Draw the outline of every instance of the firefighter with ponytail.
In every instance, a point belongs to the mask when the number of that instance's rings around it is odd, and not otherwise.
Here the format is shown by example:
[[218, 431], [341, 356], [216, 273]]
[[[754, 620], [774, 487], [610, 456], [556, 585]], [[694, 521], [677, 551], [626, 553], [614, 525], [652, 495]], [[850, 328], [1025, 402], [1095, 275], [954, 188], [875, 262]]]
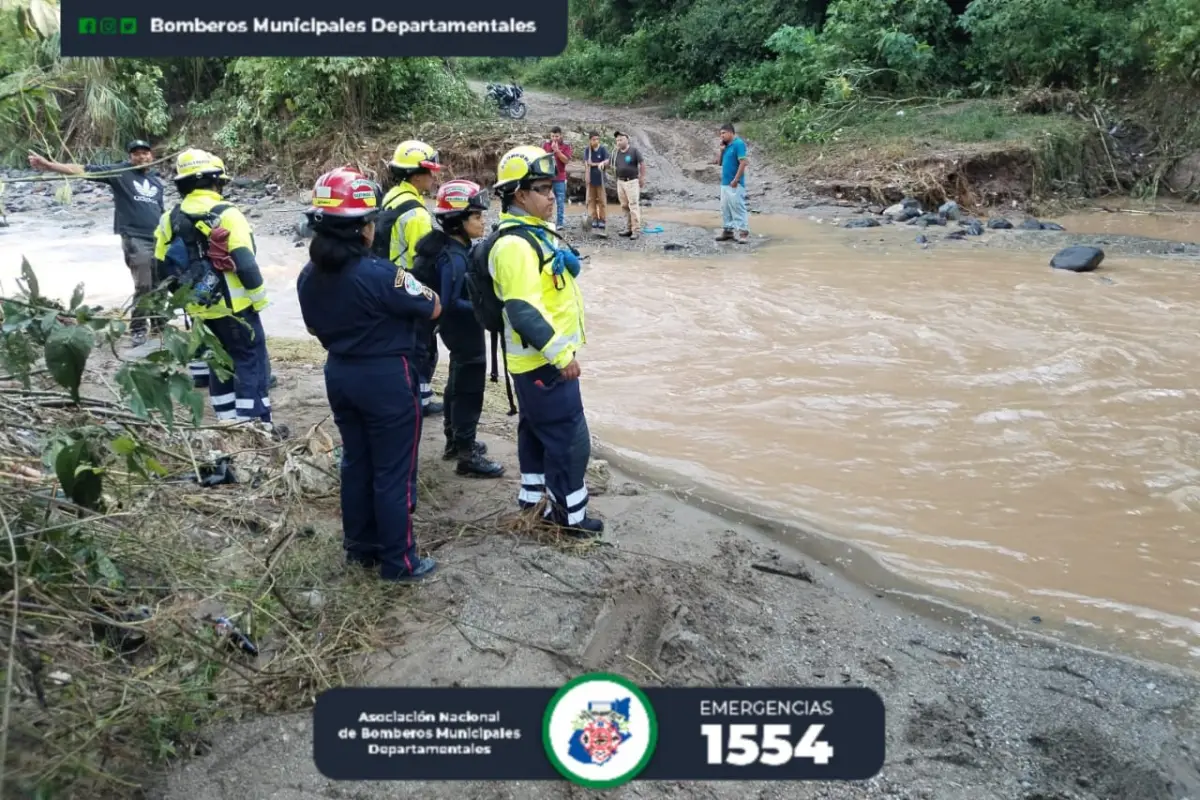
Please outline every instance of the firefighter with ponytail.
[[445, 309], [439, 323], [440, 335], [450, 354], [448, 380], [444, 393], [445, 408], [443, 425], [446, 441], [443, 458], [457, 461], [457, 473], [466, 476], [496, 479], [504, 474], [504, 466], [486, 457], [487, 447], [475, 438], [484, 400], [487, 370], [485, 332], [475, 315], [466, 284], [472, 241], [485, 236], [484, 214], [489, 206], [487, 191], [470, 180], [453, 180], [441, 186], [436, 195], [433, 214], [438, 226], [418, 243], [412, 269], [414, 277], [426, 284], [437, 287]]
[[435, 572], [435, 560], [419, 555], [413, 529], [418, 445], [421, 427], [419, 337], [443, 311], [438, 295], [408, 272], [371, 252], [379, 210], [377, 185], [351, 168], [339, 168], [322, 175], [315, 183], [308, 215], [314, 234], [309, 250], [310, 260], [298, 277], [297, 290], [305, 325], [328, 352], [324, 371], [328, 400], [342, 439], [341, 500], [346, 559], [349, 564], [378, 569], [382, 580], [405, 583], [422, 580]]

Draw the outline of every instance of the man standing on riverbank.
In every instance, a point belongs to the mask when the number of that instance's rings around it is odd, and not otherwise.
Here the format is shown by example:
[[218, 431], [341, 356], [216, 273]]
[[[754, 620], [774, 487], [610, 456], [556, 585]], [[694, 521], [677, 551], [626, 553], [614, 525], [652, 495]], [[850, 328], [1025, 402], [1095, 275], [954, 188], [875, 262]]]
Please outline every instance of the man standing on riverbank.
[[612, 158], [616, 175], [618, 199], [626, 218], [626, 230], [618, 235], [637, 241], [642, 227], [640, 209], [640, 193], [645, 184], [645, 162], [639, 150], [630, 146], [627, 134], [616, 131], [616, 150]]
[[114, 200], [114, 232], [121, 237], [124, 259], [134, 281], [134, 302], [130, 330], [133, 346], [143, 345], [147, 338], [147, 329], [152, 326], [155, 333], [161, 330], [164, 321], [156, 317], [150, 326], [147, 322], [147, 312], [139, 307], [140, 301], [156, 284], [154, 269], [155, 230], [164, 211], [163, 182], [148, 166], [154, 161], [151, 145], [143, 140], [133, 140], [127, 146], [128, 160], [119, 163], [99, 165], [85, 165], [55, 162], [31, 152], [27, 156], [32, 169], [79, 177], [108, 185], [112, 191]]
[[716, 241], [734, 241], [738, 243], [748, 243], [749, 239], [745, 176], [748, 160], [746, 144], [735, 132], [734, 125], [727, 123], [720, 128], [721, 149], [715, 163], [721, 164], [721, 205], [723, 221], [723, 231]]
[[590, 132], [589, 137], [589, 145], [585, 151], [584, 160], [588, 170], [586, 193], [587, 214], [590, 218], [592, 229], [603, 231], [606, 227], [607, 198], [604, 172], [609, 160], [609, 152], [601, 143], [598, 132]]
[[553, 190], [556, 202], [556, 226], [560, 231], [563, 227], [566, 202], [567, 173], [566, 168], [573, 154], [572, 147], [564, 141], [561, 127], [553, 126], [550, 132], [550, 139], [543, 144], [543, 150], [554, 155], [554, 160], [556, 171], [553, 183]]

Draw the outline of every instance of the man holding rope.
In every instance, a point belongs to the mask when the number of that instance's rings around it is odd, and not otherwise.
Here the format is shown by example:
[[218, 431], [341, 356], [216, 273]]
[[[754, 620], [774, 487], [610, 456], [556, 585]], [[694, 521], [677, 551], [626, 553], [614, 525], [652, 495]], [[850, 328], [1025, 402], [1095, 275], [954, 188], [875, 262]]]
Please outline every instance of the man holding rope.
[[[134, 305], [130, 330], [132, 341], [136, 347], [147, 340], [147, 311], [138, 307], [140, 301], [156, 284], [154, 269], [155, 230], [164, 211], [164, 184], [148, 167], [155, 161], [150, 143], [143, 140], [132, 140], [127, 147], [128, 159], [121, 163], [101, 165], [84, 165], [54, 162], [30, 151], [28, 158], [31, 168], [79, 177], [108, 185], [112, 189], [114, 200], [114, 232], [121, 237], [124, 259], [134, 281]], [[164, 321], [156, 317], [151, 324], [155, 333], [161, 330]]]

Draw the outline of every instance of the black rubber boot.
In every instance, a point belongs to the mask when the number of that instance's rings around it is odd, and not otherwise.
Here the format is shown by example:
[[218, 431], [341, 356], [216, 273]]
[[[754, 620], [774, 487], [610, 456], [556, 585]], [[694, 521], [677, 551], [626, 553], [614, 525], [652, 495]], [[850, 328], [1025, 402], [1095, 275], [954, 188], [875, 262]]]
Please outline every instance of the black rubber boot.
[[604, 528], [603, 522], [597, 518], [585, 516], [583, 520], [573, 525], [568, 525], [564, 523], [557, 523], [565, 536], [576, 539], [584, 540], [596, 538], [602, 535]]
[[442, 402], [432, 401], [423, 407], [423, 416], [428, 417], [437, 415], [443, 413], [444, 409], [444, 405]]
[[456, 470], [457, 475], [485, 478], [499, 478], [504, 474], [505, 468], [499, 463], [491, 460], [476, 450], [469, 458], [459, 460]]
[[[458, 446], [452, 441], [447, 441], [443, 453], [443, 460], [454, 460], [458, 458]], [[476, 441], [473, 447], [473, 452], [478, 455], [486, 455], [488, 451], [486, 444]]]

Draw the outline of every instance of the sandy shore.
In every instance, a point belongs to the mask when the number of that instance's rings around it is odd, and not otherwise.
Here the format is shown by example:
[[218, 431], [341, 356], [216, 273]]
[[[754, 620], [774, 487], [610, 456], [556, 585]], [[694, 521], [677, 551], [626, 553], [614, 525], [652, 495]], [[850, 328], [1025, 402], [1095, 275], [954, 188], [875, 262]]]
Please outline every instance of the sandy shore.
[[[833, 546], [824, 562], [788, 549], [757, 527], [723, 518], [612, 469], [607, 481], [597, 481], [593, 507], [609, 525], [604, 546], [573, 549], [504, 530], [462, 538], [437, 550], [442, 576], [427, 587], [398, 589], [396, 618], [404, 644], [372, 657], [371, 685], [443, 686], [558, 685], [586, 670], [617, 671], [645, 685], [752, 685], [869, 686], [883, 695], [888, 713], [888, 762], [878, 777], [859, 784], [630, 784], [614, 793], [617, 797], [904, 798], [1175, 800], [1200, 796], [1200, 682], [1196, 678], [1002, 629], [975, 617], [924, 613], [846, 579]], [[391, 798], [561, 798], [593, 795], [564, 783], [336, 783], [321, 776], [313, 764], [310, 714], [246, 722], [212, 732], [212, 751], [165, 778], [152, 796], [161, 800], [303, 800]], [[434, 488], [418, 515], [474, 524], [512, 509], [516, 480], [480, 481], [457, 477], [440, 456], [440, 419], [424, 435], [422, 473]], [[327, 414], [319, 369], [281, 364], [278, 415], [292, 423], [313, 423]], [[483, 437], [495, 455], [517, 473], [512, 420], [490, 416]]]

